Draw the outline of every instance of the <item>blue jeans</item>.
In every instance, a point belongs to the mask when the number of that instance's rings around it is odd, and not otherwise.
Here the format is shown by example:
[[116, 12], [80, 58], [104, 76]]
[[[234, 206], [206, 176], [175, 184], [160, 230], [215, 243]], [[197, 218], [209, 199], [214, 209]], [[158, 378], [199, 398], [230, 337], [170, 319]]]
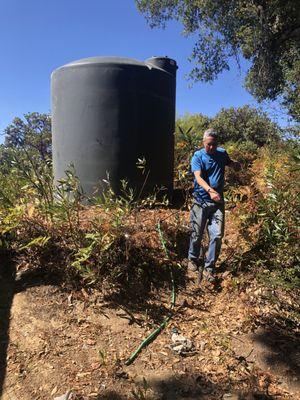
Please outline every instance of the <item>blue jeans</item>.
[[190, 216], [191, 227], [192, 231], [191, 233], [189, 250], [188, 254], [188, 258], [193, 261], [198, 262], [200, 254], [201, 244], [205, 227], [207, 228], [209, 239], [209, 245], [204, 264], [204, 268], [207, 272], [214, 273], [214, 268], [220, 253], [222, 240], [224, 233], [224, 203], [217, 203], [207, 202], [203, 204], [194, 203], [191, 209]]

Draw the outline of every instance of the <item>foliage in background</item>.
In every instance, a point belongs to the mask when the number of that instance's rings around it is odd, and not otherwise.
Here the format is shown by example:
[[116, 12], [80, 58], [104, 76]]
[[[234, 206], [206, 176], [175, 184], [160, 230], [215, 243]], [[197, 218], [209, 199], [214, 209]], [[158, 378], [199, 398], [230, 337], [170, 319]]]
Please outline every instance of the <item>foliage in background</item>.
[[[207, 128], [212, 127], [218, 132], [220, 145], [225, 145], [234, 160], [235, 158], [242, 163], [245, 169], [251, 164], [251, 160], [255, 159], [257, 147], [280, 141], [282, 134], [280, 127], [269, 118], [265, 113], [258, 109], [246, 105], [242, 107], [223, 109], [214, 117], [210, 118], [201, 114], [187, 114], [177, 119], [176, 123], [175, 140], [175, 186], [181, 186], [188, 187], [192, 180], [190, 172], [190, 160], [193, 153], [202, 146], [203, 133]], [[231, 171], [230, 173], [232, 178], [239, 176]], [[237, 146], [238, 151], [231, 152]], [[231, 184], [234, 179], [230, 179]]]
[[176, 120], [175, 141], [175, 156], [174, 160], [175, 166], [175, 186], [188, 186], [191, 179], [189, 166], [191, 154], [198, 149], [201, 143], [203, 134], [204, 131], [209, 128], [211, 122], [210, 118], [201, 114], [186, 114]]
[[195, 42], [191, 57], [194, 62], [194, 67], [190, 74], [191, 80], [208, 82], [216, 79], [221, 72], [230, 68], [230, 61], [234, 58], [238, 63], [241, 56], [251, 62], [246, 79], [246, 85], [250, 92], [259, 100], [269, 99], [273, 100], [282, 95], [285, 104], [291, 115], [299, 121], [300, 119], [299, 106], [300, 88], [299, 84], [300, 42], [300, 4], [298, 0], [291, 0], [285, 1], [271, 0], [264, 2], [257, 0], [246, 1], [242, 0], [225, 1], [221, 0], [188, 0], [136, 0], [138, 8], [145, 15], [151, 26], [165, 27], [167, 21], [173, 19], [179, 21], [183, 26], [185, 35], [193, 35]]
[[41, 160], [45, 160], [51, 156], [52, 152], [51, 127], [51, 118], [49, 114], [41, 114], [36, 112], [24, 114], [24, 119], [16, 117], [8, 127], [4, 130], [5, 138], [5, 147], [7, 148], [33, 150], [40, 156]]
[[[7, 129], [7, 140], [1, 148], [0, 159], [0, 175], [3, 183], [0, 192], [0, 244], [3, 249], [14, 252], [20, 267], [47, 269], [53, 275], [57, 274], [64, 280], [83, 285], [100, 284], [107, 280], [121, 288], [126, 283], [139, 287], [135, 292], [143, 291], [154, 282], [161, 286], [169, 279], [168, 267], [157, 236], [155, 224], [161, 217], [156, 213], [148, 224], [143, 215], [143, 210], [167, 205], [154, 195], [136, 199], [124, 180], [121, 196], [116, 196], [109, 184], [105, 193], [97, 199], [86, 199], [74, 170], [70, 167], [53, 197], [51, 163], [51, 142], [49, 138], [49, 117], [35, 113], [26, 115], [25, 122], [18, 119]], [[225, 194], [228, 206], [232, 211], [232, 222], [236, 222], [240, 240], [229, 266], [238, 274], [245, 270], [254, 271], [258, 277], [268, 284], [289, 290], [299, 288], [299, 253], [297, 227], [299, 223], [299, 143], [296, 139], [281, 141], [279, 128], [258, 111], [249, 107], [223, 110], [214, 118], [209, 118], [200, 114], [184, 116], [177, 121], [175, 139], [175, 182], [178, 188], [190, 189], [192, 182], [189, 164], [192, 153], [201, 146], [203, 131], [213, 125], [220, 133], [225, 147], [233, 159], [240, 161], [243, 167], [239, 172], [228, 170]], [[185, 248], [181, 254], [179, 249], [183, 245], [177, 241], [187, 235], [177, 210], [172, 220], [163, 222], [164, 229], [177, 233], [169, 236], [172, 259], [167, 262], [175, 266], [181, 262]], [[145, 164], [141, 161], [138, 166], [143, 169]], [[94, 205], [85, 207], [87, 201]]]
[[270, 120], [266, 113], [263, 112], [256, 108], [247, 105], [237, 108], [231, 107], [227, 109], [222, 109], [212, 120], [211, 126], [219, 133], [221, 144], [229, 141], [236, 142], [252, 142], [258, 146], [262, 146], [273, 141], [279, 141], [281, 134], [281, 130], [277, 124]]
[[3, 206], [12, 206], [20, 200], [26, 197], [27, 201], [31, 201], [35, 202], [36, 198], [43, 199], [49, 209], [52, 202], [52, 157], [51, 134], [51, 119], [48, 114], [30, 113], [24, 115], [24, 120], [17, 118], [5, 129], [5, 142], [0, 148], [0, 177], [2, 184], [0, 191], [0, 200]]
[[[300, 147], [298, 142], [286, 142], [259, 149], [258, 155], [251, 168], [251, 179], [249, 185], [240, 187], [236, 191], [244, 195], [236, 205], [235, 213], [237, 229], [244, 240], [244, 246], [239, 247], [230, 263], [231, 267], [240, 272], [246, 270], [255, 271], [257, 277], [265, 283], [274, 287], [282, 287], [289, 290], [300, 289], [300, 253], [299, 249], [300, 203]], [[234, 187], [228, 192], [235, 191]]]

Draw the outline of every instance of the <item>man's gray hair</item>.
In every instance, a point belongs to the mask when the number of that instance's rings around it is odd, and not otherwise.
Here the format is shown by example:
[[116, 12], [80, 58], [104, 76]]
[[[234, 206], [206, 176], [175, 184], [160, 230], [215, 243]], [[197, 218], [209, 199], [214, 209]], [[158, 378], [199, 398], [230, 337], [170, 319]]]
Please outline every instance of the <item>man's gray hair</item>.
[[205, 131], [203, 136], [203, 140], [207, 139], [208, 137], [212, 137], [216, 139], [218, 139], [218, 135], [216, 131], [214, 129], [210, 128], [206, 130]]

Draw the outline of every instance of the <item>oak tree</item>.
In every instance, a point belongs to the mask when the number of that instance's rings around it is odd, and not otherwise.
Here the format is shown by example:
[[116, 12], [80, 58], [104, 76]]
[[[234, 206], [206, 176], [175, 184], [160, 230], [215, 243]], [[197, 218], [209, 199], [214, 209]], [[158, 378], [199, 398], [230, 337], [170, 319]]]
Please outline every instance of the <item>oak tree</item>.
[[152, 27], [158, 26], [165, 27], [167, 21], [173, 19], [177, 20], [182, 23], [185, 35], [192, 35], [196, 38], [191, 58], [194, 62], [194, 66], [189, 76], [195, 81], [211, 82], [224, 70], [229, 70], [232, 58], [238, 61], [243, 57], [251, 63], [246, 78], [246, 88], [259, 100], [281, 98], [291, 114], [296, 120], [300, 120], [300, 0], [136, 0], [137, 7], [146, 17]]

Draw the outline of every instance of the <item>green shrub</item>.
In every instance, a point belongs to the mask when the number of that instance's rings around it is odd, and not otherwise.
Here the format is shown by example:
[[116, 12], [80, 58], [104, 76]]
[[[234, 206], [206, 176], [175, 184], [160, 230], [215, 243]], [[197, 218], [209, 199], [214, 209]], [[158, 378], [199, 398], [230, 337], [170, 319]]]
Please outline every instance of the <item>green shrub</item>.
[[243, 257], [237, 256], [233, 263], [237, 267], [242, 265], [260, 271], [260, 277], [274, 286], [280, 286], [290, 289], [300, 288], [300, 261], [298, 229], [300, 225], [300, 192], [299, 184], [300, 180], [299, 145], [295, 143], [293, 149], [289, 145], [271, 146], [260, 151], [259, 157], [253, 167], [252, 190], [252, 195], [255, 201], [254, 205], [241, 207], [239, 211], [240, 223], [240, 233], [249, 242], [249, 247]]

